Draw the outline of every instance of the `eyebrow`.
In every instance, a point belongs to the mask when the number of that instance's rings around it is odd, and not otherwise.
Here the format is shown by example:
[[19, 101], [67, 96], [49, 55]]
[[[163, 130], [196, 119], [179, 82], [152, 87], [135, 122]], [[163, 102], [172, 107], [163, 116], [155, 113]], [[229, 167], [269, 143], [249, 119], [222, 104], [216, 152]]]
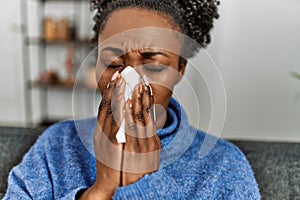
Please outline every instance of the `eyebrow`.
[[169, 58], [170, 56], [162, 52], [157, 52], [147, 51], [145, 52], [141, 52], [141, 55], [144, 57], [148, 57], [149, 58], [153, 57], [157, 55], [161, 55]]
[[[157, 51], [145, 50], [142, 52], [139, 53], [144, 57], [150, 58], [158, 55], [161, 55], [168, 58], [171, 57], [165, 53]], [[103, 49], [102, 48], [101, 52], [106, 51], [110, 51], [118, 55], [123, 55], [124, 53], [125, 52], [121, 49], [113, 47], [107, 47]]]
[[109, 51], [113, 52], [118, 55], [123, 55], [123, 50], [122, 50], [118, 48], [111, 47], [107, 47], [103, 49], [102, 48], [101, 52], [105, 51]]

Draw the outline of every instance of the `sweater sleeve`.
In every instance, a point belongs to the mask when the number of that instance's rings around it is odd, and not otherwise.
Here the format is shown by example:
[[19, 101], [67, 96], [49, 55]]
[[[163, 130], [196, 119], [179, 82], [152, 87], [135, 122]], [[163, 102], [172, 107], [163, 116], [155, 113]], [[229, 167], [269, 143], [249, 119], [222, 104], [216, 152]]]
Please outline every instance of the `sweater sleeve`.
[[125, 199], [129, 199], [136, 200], [141, 199], [145, 200], [149, 199], [153, 200], [154, 199], [178, 199], [178, 189], [179, 187], [176, 181], [172, 177], [165, 173], [166, 172], [162, 169], [149, 175], [146, 175], [141, 179], [133, 184], [126, 186], [117, 188], [113, 197], [114, 200]]
[[44, 142], [44, 138], [42, 135], [37, 141], [25, 155], [21, 163], [13, 168], [10, 173], [8, 179], [8, 186], [4, 200], [9, 199], [51, 199], [53, 198], [51, 186], [51, 177], [48, 168], [46, 160], [47, 160], [46, 155], [43, 148]]
[[8, 179], [8, 187], [5, 195], [3, 200], [14, 199], [56, 199], [65, 200], [76, 199], [76, 195], [82, 190], [86, 189], [86, 186], [78, 184], [77, 187], [71, 187], [63, 193], [57, 194], [58, 191], [54, 189], [54, 181], [55, 177], [52, 175], [49, 164], [53, 158], [49, 155], [58, 157], [62, 155], [53, 155], [57, 152], [50, 147], [56, 138], [53, 138], [53, 135], [60, 133], [61, 129], [60, 125], [54, 125], [46, 130], [38, 139], [36, 142], [25, 155], [21, 163], [13, 168], [10, 173]]
[[216, 195], [216, 199], [234, 199], [255, 200], [260, 200], [260, 195], [257, 183], [253, 173], [253, 171], [248, 161], [245, 156], [238, 148], [231, 144], [233, 146], [230, 157], [226, 160], [226, 164], [217, 182], [216, 186], [216, 190], [220, 191]]

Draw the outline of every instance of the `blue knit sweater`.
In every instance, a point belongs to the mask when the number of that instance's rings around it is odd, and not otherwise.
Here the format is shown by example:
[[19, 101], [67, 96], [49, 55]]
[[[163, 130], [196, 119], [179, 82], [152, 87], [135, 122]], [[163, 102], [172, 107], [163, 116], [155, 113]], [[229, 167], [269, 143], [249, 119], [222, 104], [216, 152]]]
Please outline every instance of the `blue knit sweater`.
[[[210, 136], [189, 126], [185, 113], [181, 111], [181, 107], [175, 100], [171, 100], [168, 110], [169, 119], [168, 126], [158, 131], [163, 147], [161, 154], [161, 160], [160, 169], [150, 175], [146, 175], [138, 181], [130, 185], [117, 188], [112, 199], [206, 199], [236, 199], [240, 200], [253, 199], [260, 199], [258, 187], [249, 163], [240, 150], [231, 143]], [[9, 175], [7, 192], [3, 200], [10, 199], [76, 199], [77, 195], [84, 191], [94, 183], [96, 175], [95, 158], [93, 154], [93, 133], [96, 123], [96, 118], [75, 121], [65, 121], [54, 125], [45, 131], [27, 153], [20, 164], [13, 168]], [[205, 151], [205, 143], [213, 145], [215, 141], [213, 148], [209, 148]]]

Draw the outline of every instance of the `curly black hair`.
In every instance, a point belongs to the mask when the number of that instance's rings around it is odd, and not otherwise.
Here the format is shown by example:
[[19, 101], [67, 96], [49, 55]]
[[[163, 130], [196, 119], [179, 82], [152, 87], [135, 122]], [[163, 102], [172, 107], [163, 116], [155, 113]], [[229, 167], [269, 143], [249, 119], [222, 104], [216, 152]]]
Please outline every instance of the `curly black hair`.
[[[96, 11], [94, 18], [95, 24], [93, 28], [94, 33], [94, 37], [92, 39], [92, 44], [97, 44], [98, 40], [98, 36], [104, 25], [106, 20], [110, 13], [118, 9], [125, 8], [130, 8], [134, 7], [157, 11], [167, 15], [180, 27], [182, 33], [187, 35], [198, 43], [202, 48], [206, 48], [209, 43], [211, 42], [210, 31], [213, 27], [213, 23], [214, 19], [218, 19], [219, 17], [217, 6], [220, 4], [219, 0], [90, 0], [90, 7], [91, 11]], [[200, 49], [197, 47], [190, 47], [195, 45], [185, 44], [185, 58], [191, 57]]]

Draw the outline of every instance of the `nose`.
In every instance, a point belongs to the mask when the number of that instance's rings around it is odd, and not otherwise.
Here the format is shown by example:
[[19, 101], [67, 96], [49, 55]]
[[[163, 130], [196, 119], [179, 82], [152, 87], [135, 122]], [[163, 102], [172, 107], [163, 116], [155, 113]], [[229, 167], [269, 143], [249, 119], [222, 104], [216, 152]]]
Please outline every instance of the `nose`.
[[133, 51], [126, 53], [124, 56], [124, 61], [126, 65], [126, 66], [130, 66], [132, 67], [141, 65], [142, 63], [141, 55], [137, 52], [139, 51]]
[[142, 75], [141, 71], [140, 69], [143, 63], [142, 64], [142, 59], [138, 52], [136, 51], [132, 52], [128, 52], [124, 57], [124, 63], [126, 67], [129, 66], [130, 66], [136, 70], [139, 74], [141, 77]]

